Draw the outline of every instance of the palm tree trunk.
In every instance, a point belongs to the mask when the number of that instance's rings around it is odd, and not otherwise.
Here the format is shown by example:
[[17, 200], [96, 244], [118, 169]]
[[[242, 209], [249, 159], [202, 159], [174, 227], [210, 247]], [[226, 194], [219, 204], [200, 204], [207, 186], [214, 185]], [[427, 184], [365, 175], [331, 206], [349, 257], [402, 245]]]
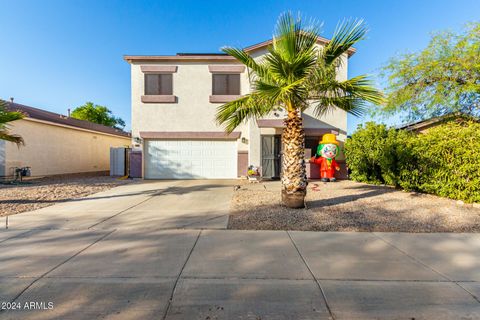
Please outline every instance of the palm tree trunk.
[[287, 207], [294, 208], [303, 208], [305, 205], [305, 200], [307, 184], [304, 154], [305, 135], [302, 123], [302, 118], [294, 111], [290, 111], [287, 118], [285, 121], [285, 128], [282, 135], [283, 150], [282, 167], [282, 175], [281, 179], [282, 183], [282, 201]]

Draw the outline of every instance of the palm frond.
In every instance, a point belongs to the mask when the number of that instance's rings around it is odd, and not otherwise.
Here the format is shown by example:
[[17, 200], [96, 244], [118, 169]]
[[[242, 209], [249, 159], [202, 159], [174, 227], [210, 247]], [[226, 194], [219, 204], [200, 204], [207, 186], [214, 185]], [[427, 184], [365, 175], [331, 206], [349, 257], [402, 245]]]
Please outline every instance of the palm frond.
[[3, 124], [12, 121], [19, 120], [23, 118], [24, 118], [24, 114], [20, 112], [14, 111], [8, 111], [7, 109], [7, 105], [5, 101], [0, 99], [0, 124]]
[[313, 52], [313, 47], [310, 52], [305, 52], [297, 55], [293, 61], [285, 61], [279, 53], [273, 48], [269, 48], [268, 54], [263, 58], [269, 67], [271, 77], [276, 81], [280, 83], [288, 84], [306, 76], [310, 73], [311, 69], [315, 67], [316, 61], [316, 56]]
[[18, 135], [8, 133], [8, 123], [17, 120], [23, 119], [25, 115], [23, 113], [15, 111], [13, 112], [7, 110], [6, 103], [4, 100], [0, 100], [0, 140], [10, 141], [16, 143], [17, 145], [24, 144], [23, 138]]
[[346, 96], [348, 97], [323, 97], [315, 100], [313, 107], [315, 116], [320, 117], [332, 112], [337, 108], [345, 111], [357, 117], [363, 116], [366, 112], [368, 108], [368, 104], [363, 100], [356, 98]]
[[312, 20], [309, 25], [305, 26], [303, 25], [301, 16], [299, 14], [296, 19], [291, 12], [286, 12], [279, 17], [273, 38], [273, 50], [279, 54], [285, 62], [293, 62], [298, 56], [300, 54], [308, 52], [313, 49], [318, 39], [319, 33], [321, 26], [316, 21]]
[[222, 51], [227, 54], [235, 58], [240, 62], [253, 71], [259, 76], [264, 76], [268, 75], [268, 69], [260, 63], [259, 63], [253, 59], [250, 55], [241, 49], [226, 46], [221, 48]]
[[23, 139], [22, 137], [18, 135], [10, 134], [7, 132], [3, 130], [0, 130], [0, 140], [3, 140], [15, 143], [18, 145], [23, 145], [25, 144]]
[[368, 30], [368, 29], [364, 21], [361, 19], [359, 20], [356, 19], [352, 20], [345, 20], [338, 25], [331, 40], [326, 46], [324, 52], [325, 62], [329, 64], [333, 63], [336, 59], [349, 50], [351, 47], [364, 38]]
[[273, 49], [271, 51], [277, 52], [282, 59], [286, 61], [290, 61], [292, 57], [294, 57], [296, 50], [296, 37], [297, 29], [301, 27], [300, 23], [297, 23], [291, 12], [286, 12], [280, 16], [277, 22], [276, 29], [273, 38], [272, 45]]
[[289, 111], [302, 111], [311, 106], [315, 107], [315, 112], [320, 116], [329, 110], [339, 108], [357, 116], [362, 115], [370, 103], [381, 104], [384, 100], [383, 94], [374, 88], [370, 80], [365, 76], [356, 77], [346, 81], [337, 81], [340, 56], [346, 52], [357, 42], [364, 38], [367, 28], [362, 20], [345, 21], [338, 26], [332, 39], [323, 49], [317, 49], [316, 45], [320, 28], [319, 24], [314, 21], [307, 26], [303, 25], [300, 16], [295, 17], [289, 12], [280, 16], [274, 34], [272, 45], [267, 47], [267, 53], [256, 59], [243, 50], [229, 47], [222, 48], [223, 52], [232, 56], [248, 68], [251, 87], [251, 93], [236, 100], [225, 104], [217, 108], [216, 119], [218, 123], [224, 125], [226, 130], [231, 132], [244, 121], [253, 118], [261, 118], [280, 106]]
[[361, 75], [344, 81], [338, 81], [334, 79], [326, 79], [322, 82], [314, 84], [311, 96], [317, 102], [315, 106], [315, 113], [318, 115], [322, 115], [333, 107], [337, 107], [356, 116], [360, 116], [364, 114], [369, 103], [377, 105], [382, 104], [386, 101], [383, 93], [375, 88], [372, 81], [365, 75]]
[[266, 115], [274, 109], [274, 105], [271, 104], [271, 102], [267, 102], [256, 94], [248, 94], [236, 100], [227, 103], [217, 108], [216, 119], [217, 123], [224, 126], [226, 132], [230, 133], [243, 122], [252, 118], [260, 118]]
[[24, 114], [20, 112], [10, 112], [3, 110], [0, 109], [0, 124], [5, 124], [5, 123], [13, 121], [22, 119], [24, 118]]

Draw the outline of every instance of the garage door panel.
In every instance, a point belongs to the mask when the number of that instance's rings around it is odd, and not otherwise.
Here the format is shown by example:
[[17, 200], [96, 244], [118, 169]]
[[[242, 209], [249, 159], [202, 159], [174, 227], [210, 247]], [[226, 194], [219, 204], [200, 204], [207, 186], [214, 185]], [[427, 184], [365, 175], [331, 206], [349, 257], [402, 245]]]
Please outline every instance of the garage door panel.
[[203, 179], [226, 178], [237, 178], [237, 149], [235, 141], [203, 140], [147, 140], [145, 147], [146, 152], [145, 163], [145, 178], [150, 179]]

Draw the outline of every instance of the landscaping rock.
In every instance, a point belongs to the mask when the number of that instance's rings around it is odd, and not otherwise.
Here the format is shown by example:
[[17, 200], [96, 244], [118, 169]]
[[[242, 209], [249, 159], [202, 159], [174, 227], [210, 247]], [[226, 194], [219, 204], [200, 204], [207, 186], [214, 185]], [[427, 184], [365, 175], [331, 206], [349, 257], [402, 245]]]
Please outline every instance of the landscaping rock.
[[371, 185], [349, 181], [339, 181], [335, 183], [325, 183], [314, 181], [309, 182], [305, 209], [290, 209], [281, 205], [280, 181], [262, 183], [254, 187], [243, 185], [241, 189], [234, 193], [232, 203], [232, 213], [229, 219], [229, 229], [278, 230], [348, 231], [405, 232], [480, 232], [480, 208], [472, 206], [458, 206], [456, 201], [431, 195], [405, 192], [386, 186]]
[[55, 176], [29, 180], [21, 184], [0, 184], [0, 216], [10, 215], [42, 208], [60, 202], [72, 199], [84, 197], [97, 192], [103, 191], [122, 184], [130, 183], [133, 180], [119, 180], [116, 178], [108, 176], [98, 176], [86, 175], [84, 176], [76, 174], [77, 175], [69, 175]]

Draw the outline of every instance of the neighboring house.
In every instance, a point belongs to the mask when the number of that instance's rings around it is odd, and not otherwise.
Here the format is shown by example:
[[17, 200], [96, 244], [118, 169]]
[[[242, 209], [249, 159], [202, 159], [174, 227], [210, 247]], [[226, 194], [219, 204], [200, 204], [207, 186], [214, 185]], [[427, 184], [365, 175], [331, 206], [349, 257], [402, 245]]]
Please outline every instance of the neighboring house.
[[[280, 139], [285, 115], [281, 110], [262, 119], [247, 121], [230, 134], [226, 134], [215, 122], [215, 115], [218, 106], [248, 93], [250, 89], [247, 70], [232, 57], [224, 54], [210, 54], [180, 53], [173, 56], [125, 56], [124, 59], [131, 64], [132, 138], [134, 146], [143, 150], [143, 177], [149, 179], [233, 178], [245, 175], [248, 165], [262, 166], [263, 177], [278, 177], [280, 173], [281, 144]], [[332, 132], [338, 134], [337, 139], [343, 144], [346, 138], [347, 122], [347, 112], [337, 109], [320, 118], [313, 116], [313, 110], [309, 110], [303, 114], [306, 137], [307, 154], [314, 153], [323, 134]], [[269, 40], [243, 49], [259, 60], [273, 41]], [[340, 80], [347, 79], [348, 58], [356, 51], [352, 49], [344, 58], [338, 74]], [[323, 45], [329, 41], [319, 37], [318, 46]], [[342, 154], [339, 158], [339, 162], [344, 163]]]
[[419, 121], [414, 122], [399, 126], [398, 129], [410, 131], [417, 133], [426, 133], [430, 129], [446, 122], [464, 119], [474, 119], [478, 122], [480, 120], [469, 115], [459, 112], [454, 113], [450, 113], [442, 116], [434, 117]]
[[12, 176], [16, 167], [31, 167], [32, 176], [37, 176], [92, 172], [108, 172], [109, 166], [110, 147], [129, 146], [132, 140], [129, 133], [109, 127], [69, 117], [55, 113], [14, 103], [7, 102], [7, 111], [19, 111], [25, 114], [25, 118], [9, 123], [9, 131], [22, 137], [25, 142], [24, 146], [18, 146], [13, 143], [0, 140], [0, 176]]

